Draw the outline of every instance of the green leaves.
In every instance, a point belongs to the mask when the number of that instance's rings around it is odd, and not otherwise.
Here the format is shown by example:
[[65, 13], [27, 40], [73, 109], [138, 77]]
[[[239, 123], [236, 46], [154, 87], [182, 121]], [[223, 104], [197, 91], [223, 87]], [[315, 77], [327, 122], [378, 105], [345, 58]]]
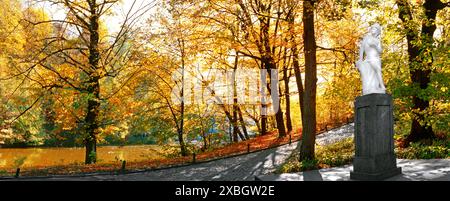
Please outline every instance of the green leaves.
[[434, 140], [431, 145], [429, 145], [419, 142], [415, 143], [411, 143], [410, 147], [402, 149], [401, 148], [397, 149], [396, 148], [396, 153], [399, 158], [412, 159], [425, 159], [446, 158], [450, 158], [450, 143], [449, 141], [441, 140]]

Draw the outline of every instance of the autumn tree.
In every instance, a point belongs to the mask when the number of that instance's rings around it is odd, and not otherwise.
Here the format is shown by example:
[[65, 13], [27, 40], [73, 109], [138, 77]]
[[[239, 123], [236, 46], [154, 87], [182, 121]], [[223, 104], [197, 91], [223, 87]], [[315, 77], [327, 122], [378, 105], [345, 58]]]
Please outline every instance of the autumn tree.
[[301, 76], [302, 72], [300, 63], [299, 46], [298, 40], [296, 36], [296, 31], [295, 27], [296, 27], [295, 21], [298, 12], [299, 2], [295, 1], [288, 1], [287, 6], [288, 11], [286, 16], [286, 20], [288, 23], [289, 43], [290, 41], [291, 47], [292, 67], [294, 70], [294, 74], [298, 93], [299, 101], [299, 106], [302, 124], [304, 120], [303, 116], [304, 114], [304, 88], [302, 78]]
[[[207, 1], [203, 9], [203, 13], [197, 14], [199, 17], [208, 19], [212, 23], [217, 24], [229, 32], [229, 44], [243, 57], [248, 57], [256, 60], [257, 66], [261, 71], [260, 82], [265, 86], [260, 88], [261, 99], [260, 126], [262, 135], [267, 132], [268, 122], [267, 112], [270, 105], [263, 94], [270, 94], [272, 99], [272, 104], [275, 115], [276, 126], [280, 137], [285, 135], [286, 131], [283, 112], [281, 107], [281, 93], [278, 87], [278, 73], [272, 73], [277, 71], [280, 63], [276, 53], [282, 49], [276, 41], [281, 40], [279, 29], [282, 11], [281, 10], [282, 1], [245, 1], [238, 0], [234, 1]], [[232, 10], [223, 5], [233, 5]]]
[[[186, 20], [186, 15], [189, 5], [174, 1], [168, 1], [163, 4], [161, 8], [160, 13], [150, 18], [150, 23], [155, 22], [159, 24], [160, 28], [149, 33], [143, 33], [144, 37], [147, 41], [152, 46], [152, 50], [148, 51], [147, 55], [154, 54], [158, 55], [160, 62], [146, 62], [146, 68], [159, 83], [152, 87], [152, 92], [157, 94], [163, 100], [162, 102], [169, 111], [171, 121], [175, 127], [177, 139], [180, 148], [180, 152], [182, 156], [188, 155], [188, 147], [189, 143], [186, 142], [186, 138], [189, 131], [186, 127], [188, 116], [189, 107], [193, 102], [192, 88], [193, 84], [196, 80], [192, 80], [192, 76], [190, 76], [193, 72], [192, 68], [195, 54], [195, 45], [196, 41], [193, 38], [195, 34], [195, 29], [192, 29], [190, 22]], [[202, 133], [205, 130], [201, 129]]]
[[411, 142], [415, 142], [426, 139], [433, 139], [435, 136], [432, 126], [424, 113], [426, 112], [430, 105], [430, 98], [419, 94], [421, 93], [419, 92], [427, 90], [427, 88], [431, 87], [431, 75], [433, 72], [433, 62], [435, 58], [433, 54], [433, 50], [435, 47], [435, 40], [433, 37], [437, 27], [436, 22], [436, 17], [438, 12], [450, 6], [449, 2], [445, 3], [440, 0], [425, 0], [420, 6], [424, 13], [423, 17], [420, 21], [418, 27], [416, 24], [413, 7], [409, 1], [405, 0], [396, 0], [396, 4], [398, 7], [398, 17], [401, 19], [404, 30], [404, 34], [406, 35], [407, 45], [408, 59], [410, 78], [414, 87], [416, 92], [413, 96], [413, 108], [414, 115], [412, 122], [410, 133], [406, 139], [406, 146]]
[[22, 17], [20, 2], [16, 0], [1, 0], [0, 14], [0, 90], [0, 145], [11, 141], [14, 137], [11, 122], [15, 115], [10, 108], [14, 99], [14, 94], [10, 91], [15, 91], [13, 87], [18, 86], [14, 82], [20, 82], [20, 79], [15, 71], [10, 70], [19, 63], [20, 54], [23, 53], [23, 49], [25, 44], [23, 28], [20, 25], [20, 20]]
[[[2, 100], [0, 127], [2, 127], [0, 133], [9, 132], [8, 145], [20, 144], [27, 145], [25, 144], [39, 145], [41, 139], [37, 137], [40, 121], [38, 112], [28, 113], [32, 106], [36, 105], [43, 95], [48, 92], [44, 90], [38, 90], [41, 88], [36, 83], [29, 79], [34, 74], [33, 69], [27, 66], [27, 61], [38, 58], [34, 55], [39, 53], [39, 49], [46, 43], [35, 39], [49, 37], [51, 33], [51, 26], [29, 27], [25, 20], [31, 19], [48, 19], [46, 14], [40, 10], [22, 7], [19, 1], [3, 1], [1, 9], [3, 14], [0, 20], [1, 27], [0, 32], [0, 50], [0, 95]], [[22, 116], [26, 116], [26, 118], [18, 118]]]
[[[40, 21], [28, 21], [31, 25], [50, 24], [56, 26], [56, 32], [54, 36], [50, 38], [46, 38], [47, 42], [46, 46], [40, 50], [39, 54], [41, 55], [38, 61], [32, 63], [30, 68], [39, 68], [44, 69], [52, 74], [56, 78], [56, 82], [47, 83], [46, 87], [63, 89], [76, 91], [85, 99], [86, 105], [82, 120], [82, 128], [84, 136], [84, 144], [86, 148], [85, 163], [88, 164], [95, 163], [97, 158], [97, 146], [98, 136], [102, 125], [101, 118], [101, 104], [116, 93], [114, 89], [111, 94], [102, 94], [101, 85], [102, 81], [109, 77], [114, 78], [120, 77], [123, 70], [130, 67], [128, 63], [130, 56], [130, 47], [127, 47], [127, 42], [136, 19], [149, 9], [150, 4], [143, 5], [139, 6], [138, 11], [131, 11], [137, 6], [134, 2], [125, 17], [118, 32], [111, 35], [107, 34], [107, 30], [102, 30], [101, 25], [103, 19], [112, 13], [112, 7], [120, 3], [120, 1], [102, 1], [92, 0], [80, 1], [58, 0], [47, 2], [66, 10], [66, 17], [63, 19], [56, 19]], [[117, 90], [121, 90], [119, 86]]]
[[300, 160], [311, 160], [315, 158], [315, 146], [316, 124], [316, 101], [317, 75], [316, 52], [315, 30], [314, 25], [314, 12], [315, 10], [314, 5], [315, 1], [311, 0], [312, 1], [306, 0], [303, 3], [303, 38], [304, 44], [305, 66], [305, 82], [304, 103], [305, 109], [304, 107], [303, 121], [302, 140], [300, 154]]

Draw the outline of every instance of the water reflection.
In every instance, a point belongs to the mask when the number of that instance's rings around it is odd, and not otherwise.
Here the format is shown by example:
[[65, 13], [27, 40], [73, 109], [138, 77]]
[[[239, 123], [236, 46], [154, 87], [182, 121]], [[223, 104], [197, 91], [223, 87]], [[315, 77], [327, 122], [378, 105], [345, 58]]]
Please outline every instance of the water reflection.
[[[23, 160], [21, 167], [54, 166], [55, 165], [64, 165], [84, 162], [85, 150], [84, 148], [0, 148], [0, 169], [14, 168]], [[154, 145], [142, 145], [140, 146], [103, 146], [97, 148], [98, 154], [98, 162], [100, 163], [117, 162], [121, 160], [134, 161], [138, 161], [161, 158], [163, 157], [160, 153], [161, 147]]]

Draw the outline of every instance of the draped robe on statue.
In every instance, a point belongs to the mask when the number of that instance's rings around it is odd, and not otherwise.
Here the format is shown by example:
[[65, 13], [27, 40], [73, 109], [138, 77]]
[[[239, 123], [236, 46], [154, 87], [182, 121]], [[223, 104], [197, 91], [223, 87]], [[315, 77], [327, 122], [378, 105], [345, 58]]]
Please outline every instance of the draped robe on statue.
[[360, 56], [359, 61], [356, 62], [356, 66], [360, 72], [361, 78], [362, 83], [363, 95], [374, 93], [385, 93], [385, 87], [382, 79], [381, 66], [381, 60], [380, 55], [382, 50], [380, 40], [378, 37], [380, 33], [380, 28], [374, 26], [370, 28], [370, 33], [366, 36], [364, 38], [360, 46]]

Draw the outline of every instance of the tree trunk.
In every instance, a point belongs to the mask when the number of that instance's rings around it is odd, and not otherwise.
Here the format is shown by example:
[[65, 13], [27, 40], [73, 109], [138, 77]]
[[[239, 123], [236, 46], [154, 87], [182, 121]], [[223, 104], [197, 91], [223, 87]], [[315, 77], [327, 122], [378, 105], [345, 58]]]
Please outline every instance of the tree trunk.
[[[286, 123], [287, 131], [288, 133], [292, 132], [293, 128], [292, 123], [290, 111], [290, 102], [289, 87], [287, 87], [285, 90], [286, 107]], [[287, 86], [289, 85], [285, 85]]]
[[181, 129], [178, 133], [178, 139], [180, 146], [181, 155], [183, 156], [187, 156], [187, 151], [185, 143], [183, 137], [183, 129]]
[[100, 53], [98, 48], [99, 40], [99, 21], [97, 13], [97, 6], [95, 2], [90, 2], [90, 9], [91, 13], [89, 21], [90, 22], [89, 31], [90, 36], [89, 53], [89, 64], [91, 68], [87, 89], [88, 97], [88, 104], [87, 113], [85, 119], [85, 126], [86, 130], [85, 145], [86, 148], [85, 161], [86, 164], [91, 164], [96, 163], [97, 157], [96, 145], [97, 141], [98, 127], [99, 129], [98, 121], [100, 106], [100, 89], [99, 76], [97, 70], [99, 66]]
[[315, 146], [316, 124], [316, 84], [317, 80], [316, 51], [316, 46], [314, 28], [314, 0], [304, 0], [303, 3], [303, 22], [304, 32], [303, 37], [304, 43], [305, 65], [305, 84], [304, 105], [308, 107], [304, 107], [304, 116], [303, 114], [304, 121], [302, 133], [302, 140], [300, 154], [300, 161], [307, 160], [311, 160], [315, 158]]
[[[429, 126], [425, 123], [430, 122], [424, 116], [421, 112], [427, 110], [430, 104], [429, 101], [421, 99], [417, 94], [413, 98], [413, 110], [418, 110], [419, 112], [415, 114], [417, 118], [413, 118], [412, 123], [411, 130], [409, 135], [406, 139], [406, 145], [409, 145], [409, 142], [416, 142], [425, 139], [433, 139], [435, 136], [431, 125]], [[418, 84], [423, 91], [429, 86], [430, 80], [430, 76], [433, 62], [433, 58], [431, 54], [426, 53], [427, 51], [418, 50], [420, 51], [412, 51], [410, 57], [417, 59], [417, 63], [414, 65], [410, 65], [411, 80], [412, 80], [414, 84]], [[422, 23], [421, 39], [423, 40], [423, 49], [429, 48], [432, 49], [433, 47], [433, 36], [436, 29], [435, 18], [436, 20], [437, 11], [444, 7], [439, 8], [439, 3], [442, 3], [438, 0], [426, 0], [423, 6], [425, 10], [425, 14], [427, 18], [427, 22]], [[423, 68], [418, 68], [412, 67], [418, 64], [424, 64]], [[431, 58], [431, 62], [423, 62], [427, 60], [427, 56]], [[414, 41], [408, 41], [408, 43], [414, 43]], [[421, 54], [420, 52], [426, 52]], [[422, 124], [420, 122], [426, 122]]]
[[[267, 84], [268, 93], [271, 95], [273, 108], [275, 112], [275, 119], [279, 137], [283, 137], [287, 134], [285, 129], [283, 113], [281, 107], [281, 101], [278, 89], [275, 84], [278, 84], [278, 72], [275, 64], [272, 57], [269, 56], [264, 59], [264, 64], [267, 71], [269, 75], [270, 83], [271, 84]], [[271, 70], [275, 71], [273, 75]], [[277, 77], [272, 77], [275, 75]], [[278, 104], [278, 107], [275, 105]]]
[[265, 135], [267, 132], [267, 111], [266, 94], [265, 90], [266, 88], [265, 86], [267, 82], [266, 74], [261, 71], [260, 79], [261, 81], [260, 87], [261, 93], [260, 91], [261, 101], [261, 112], [260, 116], [261, 120], [261, 135]]
[[231, 120], [232, 120], [233, 130], [233, 142], [238, 142], [238, 132], [240, 132], [239, 129], [237, 122], [237, 112], [234, 106], [233, 108], [233, 116]]
[[181, 155], [183, 156], [187, 156], [187, 151], [186, 144], [185, 144], [183, 136], [184, 132], [184, 121], [185, 105], [185, 101], [186, 101], [184, 96], [185, 82], [185, 51], [184, 40], [182, 39], [178, 39], [179, 44], [181, 53], [181, 58], [182, 76], [182, 80], [181, 84], [182, 84], [180, 92], [180, 96], [182, 99], [180, 107], [180, 122], [179, 127], [178, 138], [180, 146]]
[[[399, 18], [402, 20], [406, 33], [408, 48], [410, 75], [413, 85], [419, 86], [421, 90], [425, 90], [429, 86], [431, 70], [433, 62], [433, 58], [431, 54], [424, 50], [428, 48], [433, 49], [433, 35], [436, 29], [435, 19], [438, 11], [448, 6], [444, 4], [439, 0], [426, 0], [423, 6], [425, 13], [426, 19], [423, 21], [420, 35], [408, 25], [413, 18], [411, 9], [409, 3], [404, 0], [397, 0], [396, 3], [399, 8]], [[410, 133], [405, 140], [405, 145], [408, 146], [410, 142], [415, 142], [426, 139], [433, 139], [435, 136], [432, 127], [427, 125], [428, 121], [423, 114], [423, 111], [427, 110], [430, 104], [428, 100], [425, 100], [419, 97], [418, 94], [413, 94], [413, 111], [415, 111]], [[414, 45], [419, 41], [421, 41], [421, 46]], [[432, 58], [430, 62], [426, 62], [428, 58]], [[420, 122], [426, 122], [421, 124]]]
[[97, 78], [92, 79], [88, 88], [89, 99], [88, 100], [88, 109], [86, 117], [85, 116], [86, 132], [87, 136], [85, 138], [86, 155], [85, 156], [85, 164], [91, 164], [96, 163], [97, 159], [96, 142], [97, 144], [98, 127], [99, 129], [98, 121], [100, 106], [99, 98], [100, 90], [100, 86]]
[[261, 128], [260, 122], [258, 118], [257, 117], [256, 108], [254, 104], [252, 107], [253, 114], [255, 115], [249, 115], [249, 116], [254, 122], [257, 127], [257, 130], [260, 135], [262, 133]]
[[[281, 101], [278, 90], [276, 90], [270, 89], [272, 88], [268, 86], [268, 91], [272, 98], [272, 104], [275, 111], [275, 117], [276, 127], [278, 130], [278, 135], [279, 137], [283, 137], [286, 136], [286, 132], [284, 123], [284, 119], [282, 110], [281, 105]], [[278, 75], [276, 78], [272, 78], [272, 76], [270, 72], [269, 75], [272, 83], [272, 80], [276, 80], [278, 83]], [[277, 87], [273, 86], [275, 85], [269, 84], [274, 88], [276, 89]], [[278, 104], [278, 106], [275, 106], [275, 104]]]
[[236, 52], [234, 64], [232, 77], [233, 97], [233, 116], [232, 120], [233, 126], [233, 140], [234, 142], [238, 142], [238, 134], [242, 141], [245, 141], [245, 138], [242, 134], [239, 129], [238, 122], [238, 104], [236, 76], [237, 66], [238, 68], [239, 56], [237, 50]]
[[304, 124], [303, 120], [304, 110], [304, 91], [303, 84], [301, 76], [301, 72], [299, 62], [297, 45], [292, 48], [293, 59], [294, 75], [295, 75], [296, 83], [298, 91], [299, 101], [299, 105], [302, 121], [302, 125]]
[[285, 60], [283, 70], [283, 71], [284, 91], [286, 112], [286, 122], [287, 132], [289, 133], [293, 130], [292, 125], [291, 117], [290, 112], [290, 94], [289, 83], [290, 77], [288, 74], [288, 64], [286, 64], [287, 52], [285, 48], [284, 52], [284, 56]]
[[291, 46], [293, 61], [293, 66], [296, 83], [298, 91], [299, 101], [299, 106], [301, 114], [302, 127], [304, 124], [304, 120], [303, 116], [304, 112], [304, 91], [303, 84], [301, 76], [301, 71], [299, 61], [299, 56], [298, 45], [296, 42], [294, 32], [294, 28], [295, 16], [294, 9], [292, 6], [292, 10], [287, 18], [289, 25], [289, 32], [292, 33], [291, 40], [292, 48]]
[[[226, 116], [230, 123], [230, 136], [231, 141], [234, 141], [234, 139], [237, 139], [237, 136], [243, 136], [241, 132], [238, 127], [237, 123], [234, 123], [234, 119], [230, 112], [227, 109], [224, 104], [219, 104], [219, 106], [221, 106]], [[236, 131], [236, 138], [232, 135], [234, 135], [234, 131]], [[216, 99], [220, 99], [217, 97], [216, 95]], [[233, 131], [231, 131], [232, 128]]]
[[203, 146], [202, 150], [204, 151], [207, 150], [208, 146], [208, 142], [206, 134], [203, 128], [202, 127], [201, 135], [203, 139]]
[[250, 139], [248, 133], [247, 128], [246, 130], [246, 125], [244, 120], [242, 112], [240, 108], [241, 107], [236, 108], [238, 109], [239, 118], [241, 125], [244, 135], [247, 140]]
[[240, 136], [243, 134], [241, 134], [239, 129], [237, 119], [238, 121], [237, 112], [237, 99], [236, 95], [233, 99], [233, 116], [231, 120], [232, 121], [233, 129], [233, 142], [238, 142], [238, 131]]
[[[181, 155], [183, 156], [187, 156], [187, 151], [183, 136], [184, 132], [184, 117], [185, 103], [184, 101], [185, 100], [181, 101], [180, 110], [180, 122], [178, 132], [178, 139], [180, 146]], [[181, 89], [181, 96], [179, 97], [184, 97], [184, 85]], [[184, 74], [183, 76], [182, 81], [184, 84]]]
[[[275, 63], [274, 58], [270, 44], [270, 40], [269, 31], [271, 17], [265, 17], [259, 16], [260, 25], [260, 34], [261, 42], [258, 46], [258, 49], [261, 55], [261, 60], [262, 64], [267, 71], [269, 75], [270, 83], [271, 86], [267, 85], [268, 92], [272, 98], [272, 104], [275, 114], [275, 116], [279, 137], [282, 137], [286, 135], [283, 113], [281, 107], [280, 103], [281, 103], [279, 92], [276, 86], [278, 83], [278, 74], [277, 67]], [[262, 115], [262, 125], [263, 132], [265, 132], [266, 120], [263, 119], [268, 117]], [[264, 87], [265, 82], [262, 81], [266, 79], [266, 77], [261, 75], [262, 87]], [[276, 78], [272, 75], [271, 71], [276, 71]], [[265, 8], [267, 12], [271, 9], [269, 7]], [[264, 92], [260, 95], [264, 96]], [[274, 80], [274, 82], [271, 81]]]

